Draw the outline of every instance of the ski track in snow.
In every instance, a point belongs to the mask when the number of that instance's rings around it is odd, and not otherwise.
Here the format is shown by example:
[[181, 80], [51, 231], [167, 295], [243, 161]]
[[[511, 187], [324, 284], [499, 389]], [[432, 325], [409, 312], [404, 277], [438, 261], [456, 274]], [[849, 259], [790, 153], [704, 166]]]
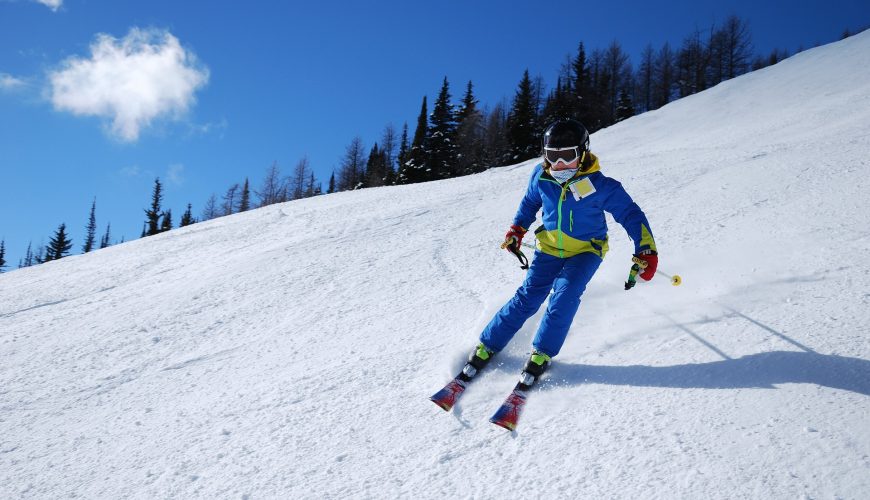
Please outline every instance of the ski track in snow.
[[683, 275], [681, 288], [661, 278], [623, 292], [632, 244], [611, 218], [611, 251], [589, 286], [563, 351], [528, 404], [516, 433], [505, 433], [486, 422], [514, 384], [541, 314], [532, 317], [448, 416], [426, 399], [457, 371], [480, 330], [523, 280], [516, 260], [498, 250], [534, 161], [440, 182], [342, 193], [267, 207], [0, 276], [0, 498], [284, 498], [409, 497], [738, 498], [867, 498], [870, 494], [870, 339], [867, 325], [870, 234], [867, 197], [870, 150], [870, 31], [839, 42], [812, 50], [598, 132], [591, 140], [606, 173], [620, 180], [648, 214], [660, 249], [662, 271]]

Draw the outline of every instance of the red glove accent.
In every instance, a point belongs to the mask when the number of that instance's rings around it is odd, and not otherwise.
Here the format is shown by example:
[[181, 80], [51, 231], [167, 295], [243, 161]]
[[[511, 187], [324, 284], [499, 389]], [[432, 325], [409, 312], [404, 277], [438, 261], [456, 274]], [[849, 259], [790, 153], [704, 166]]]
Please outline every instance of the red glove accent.
[[517, 249], [521, 246], [522, 240], [527, 231], [527, 230], [518, 225], [511, 225], [510, 230], [506, 233], [505, 237], [505, 241], [506, 245], [505, 248], [511, 251], [509, 247], [512, 246], [512, 241], [516, 241], [516, 247]]
[[639, 272], [639, 277], [646, 281], [650, 281], [654, 276], [656, 272], [658, 261], [658, 255], [654, 253], [648, 254], [641, 253], [634, 256], [647, 263], [647, 267]]

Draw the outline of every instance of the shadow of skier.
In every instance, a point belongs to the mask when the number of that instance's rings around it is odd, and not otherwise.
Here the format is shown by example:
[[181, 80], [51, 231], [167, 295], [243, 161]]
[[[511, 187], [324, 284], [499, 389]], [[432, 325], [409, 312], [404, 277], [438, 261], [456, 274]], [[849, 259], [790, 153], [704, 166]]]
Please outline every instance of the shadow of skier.
[[556, 386], [590, 384], [626, 385], [652, 387], [724, 389], [751, 388], [775, 388], [775, 384], [806, 383], [844, 390], [870, 396], [870, 361], [864, 359], [822, 354], [811, 352], [774, 351], [748, 355], [738, 358], [705, 363], [675, 365], [658, 367], [637, 365], [627, 366], [605, 366], [564, 363], [554, 363], [550, 376], [542, 385]]

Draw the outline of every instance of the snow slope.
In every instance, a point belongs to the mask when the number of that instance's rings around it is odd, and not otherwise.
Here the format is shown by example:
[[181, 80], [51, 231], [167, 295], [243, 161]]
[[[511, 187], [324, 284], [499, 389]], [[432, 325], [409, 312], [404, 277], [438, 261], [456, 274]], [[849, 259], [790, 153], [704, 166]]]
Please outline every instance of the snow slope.
[[457, 370], [480, 330], [524, 278], [514, 258], [497, 248], [526, 184], [533, 161], [436, 183], [342, 193], [272, 206], [0, 276], [0, 498], [343, 498], [347, 497], [798, 498], [867, 498], [870, 494], [870, 344], [868, 340], [868, 182], [870, 150], [870, 31], [848, 39], [812, 50], [602, 131], [591, 138], [605, 173], [620, 179], [649, 216], [661, 254], [661, 270], [683, 275], [681, 288], [660, 279], [623, 292], [632, 247], [621, 227], [611, 222], [611, 251], [587, 291], [567, 343], [513, 435], [486, 422], [516, 380], [540, 315], [529, 321], [491, 370], [477, 380], [451, 415], [426, 400]]

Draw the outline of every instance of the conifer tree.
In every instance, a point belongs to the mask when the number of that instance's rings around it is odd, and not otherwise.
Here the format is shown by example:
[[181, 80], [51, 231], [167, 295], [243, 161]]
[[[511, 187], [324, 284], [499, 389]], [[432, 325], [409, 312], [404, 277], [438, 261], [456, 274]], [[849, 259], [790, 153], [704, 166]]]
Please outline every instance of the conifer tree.
[[18, 262], [18, 269], [25, 267], [29, 267], [34, 264], [33, 253], [33, 242], [31, 241], [27, 243], [27, 252], [24, 253], [24, 258]]
[[654, 62], [653, 76], [654, 80], [653, 87], [653, 109], [657, 109], [667, 104], [671, 101], [675, 79], [674, 54], [669, 43], [666, 42], [659, 51]]
[[457, 140], [458, 172], [461, 176], [483, 171], [484, 167], [484, 116], [477, 107], [477, 101], [473, 94], [473, 85], [470, 80], [467, 85], [465, 94], [457, 114]]
[[32, 241], [28, 243], [27, 250], [23, 259], [23, 261], [19, 266], [19, 268], [26, 267], [30, 267], [34, 265], [34, 255], [32, 251]]
[[526, 70], [516, 92], [512, 108], [508, 118], [508, 138], [510, 145], [511, 161], [518, 162], [527, 160], [539, 155], [541, 147], [539, 142], [538, 135], [537, 110], [534, 103], [533, 87], [528, 70]]
[[186, 210], [183, 214], [180, 220], [179, 227], [185, 227], [195, 223], [195, 221], [192, 215], [192, 206], [189, 202]]
[[269, 168], [260, 190], [255, 192], [259, 199], [258, 206], [262, 207], [276, 203], [278, 203], [284, 188], [284, 183], [281, 178], [280, 169], [277, 162], [274, 162]]
[[239, 203], [239, 212], [244, 212], [250, 210], [250, 194], [249, 181], [246, 176], [242, 189], [241, 197]]
[[636, 76], [637, 82], [637, 104], [641, 111], [648, 111], [653, 109], [654, 79], [655, 53], [650, 43], [644, 49], [641, 56], [641, 62]]
[[110, 238], [110, 224], [107, 224], [106, 232], [105, 233], [101, 239], [100, 246], [101, 249], [106, 248], [111, 245]]
[[617, 109], [621, 91], [629, 86], [633, 80], [631, 67], [628, 55], [623, 50], [621, 46], [617, 41], [613, 41], [604, 54], [603, 65], [603, 70], [607, 77], [607, 85], [602, 87], [605, 91], [607, 107], [605, 126], [609, 126], [617, 121]]
[[306, 197], [312, 197], [320, 194], [320, 187], [316, 185], [316, 180], [313, 172], [310, 172], [309, 178], [306, 187], [304, 195]]
[[95, 239], [96, 226], [95, 211], [95, 200], [94, 198], [90, 212], [89, 221], [86, 227], [86, 239], [85, 243], [83, 247], [83, 253], [88, 253], [94, 249]]
[[507, 127], [507, 118], [506, 103], [502, 102], [497, 104], [486, 116], [485, 120], [484, 141], [484, 157], [489, 167], [503, 165], [509, 162], [511, 157], [511, 148], [508, 140]]
[[572, 102], [572, 96], [570, 88], [564, 84], [559, 77], [555, 89], [549, 95], [542, 113], [541, 125], [546, 126], [559, 119], [570, 118], [575, 115], [575, 109]]
[[428, 135], [427, 104], [427, 98], [425, 95], [422, 101], [421, 110], [417, 120], [417, 126], [405, 166], [404, 171], [403, 183], [419, 183], [430, 179], [425, 169], [426, 167], [426, 139]]
[[224, 216], [230, 215], [236, 212], [237, 204], [239, 195], [238, 194], [240, 188], [238, 182], [229, 187], [223, 198], [223, 203], [221, 209], [221, 215]]
[[384, 129], [381, 142], [381, 152], [384, 158], [384, 170], [381, 185], [389, 185], [393, 183], [392, 180], [395, 176], [395, 172], [396, 134], [393, 126], [390, 122]]
[[634, 116], [635, 110], [630, 94], [627, 90], [624, 89], [620, 91], [616, 112], [616, 122], [618, 122]]
[[142, 231], [144, 236], [149, 236], [157, 234], [160, 232], [159, 219], [162, 212], [160, 206], [162, 199], [162, 187], [158, 177], [155, 180], [155, 185], [152, 194], [152, 201], [150, 209], [145, 209], [147, 230]]
[[377, 143], [375, 143], [371, 150], [366, 163], [366, 173], [365, 175], [367, 187], [377, 187], [383, 185], [383, 180], [386, 174], [386, 160], [384, 155], [380, 149]]
[[336, 185], [335, 172], [333, 171], [330, 177], [328, 186], [327, 193], [328, 194], [334, 193], [336, 189]]
[[456, 176], [458, 159], [456, 132], [456, 117], [454, 109], [450, 101], [449, 84], [446, 76], [430, 117], [429, 134], [427, 140], [426, 168], [430, 179], [442, 179]]
[[338, 185], [337, 187], [339, 191], [353, 190], [363, 187], [365, 170], [364, 146], [361, 138], [357, 136], [352, 140], [351, 144], [347, 147], [339, 172]]
[[305, 196], [305, 186], [310, 172], [309, 161], [307, 155], [299, 160], [295, 166], [293, 176], [288, 183], [291, 193], [288, 199], [293, 200], [300, 199]]
[[406, 121], [403, 125], [403, 130], [397, 157], [397, 165], [396, 172], [393, 184], [407, 184], [407, 163], [409, 159], [408, 126]]
[[212, 193], [205, 203], [201, 216], [201, 220], [206, 221], [213, 219], [219, 216], [218, 211], [216, 194]]
[[68, 255], [69, 252], [72, 247], [72, 240], [68, 238], [64, 222], [58, 228], [54, 235], [50, 240], [48, 248], [46, 250], [45, 261], [58, 260]]
[[167, 209], [162, 215], [161, 232], [165, 232], [171, 230], [173, 226], [172, 219], [171, 209]]
[[5, 253], [5, 240], [0, 240], [0, 273], [2, 273], [4, 268], [8, 266], [6, 266]]
[[572, 73], [572, 81], [565, 83], [569, 94], [569, 103], [572, 110], [571, 117], [583, 123], [588, 125], [589, 120], [590, 106], [592, 97], [591, 92], [592, 87], [589, 77], [589, 69], [587, 64], [585, 48], [582, 40], [579, 44], [577, 54], [573, 60], [571, 65]]

